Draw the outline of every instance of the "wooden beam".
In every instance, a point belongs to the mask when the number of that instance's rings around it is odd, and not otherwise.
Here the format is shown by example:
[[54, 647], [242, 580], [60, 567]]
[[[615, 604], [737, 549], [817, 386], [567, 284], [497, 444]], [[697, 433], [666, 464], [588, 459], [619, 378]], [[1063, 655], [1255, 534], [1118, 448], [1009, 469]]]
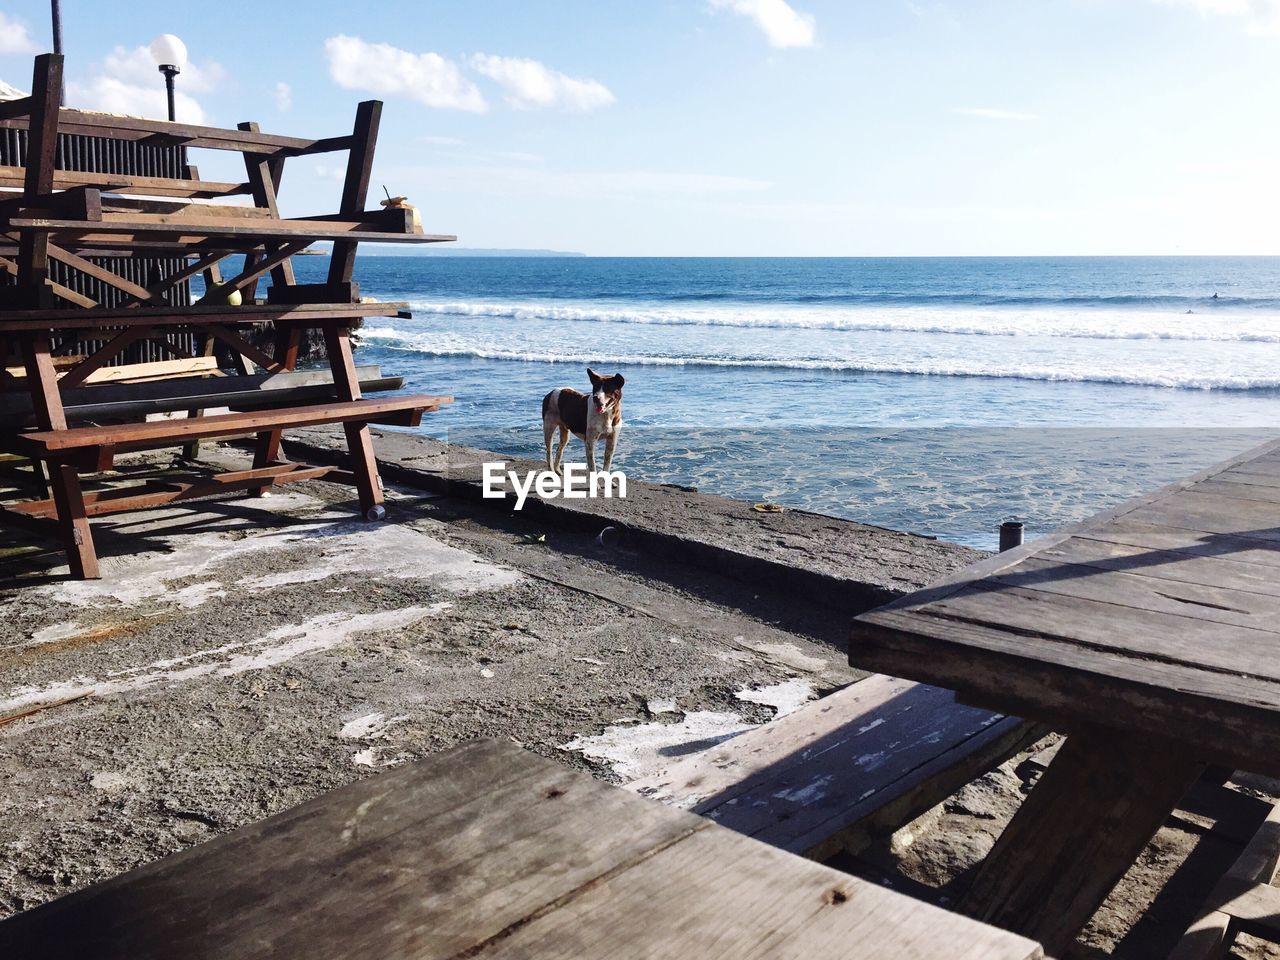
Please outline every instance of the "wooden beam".
[[46, 241], [48, 256], [135, 298], [147, 299], [151, 296], [147, 289], [81, 257], [68, 251], [57, 245]]
[[[380, 101], [364, 101], [358, 106], [352, 134], [351, 146], [340, 208], [341, 213], [353, 213], [364, 209], [367, 199], [379, 128], [382, 105]], [[349, 242], [334, 242], [328, 277], [329, 283], [344, 283], [352, 280], [357, 247], [354, 238]]]
[[216, 324], [207, 324], [202, 328], [225, 344], [238, 354], [251, 360], [269, 372], [275, 372], [292, 367], [282, 367], [280, 363], [227, 328]]
[[90, 375], [107, 364], [130, 345], [149, 336], [153, 336], [155, 332], [152, 328], [140, 327], [130, 327], [120, 332], [96, 352], [78, 364], [62, 377], [58, 387], [63, 390], [83, 384]]
[[[58, 54], [43, 54], [35, 58], [33, 74], [24, 192], [29, 198], [52, 193], [63, 78], [63, 57]], [[17, 261], [19, 268], [18, 284], [25, 289], [25, 295], [33, 305], [44, 305], [52, 297], [45, 284], [48, 277], [48, 251], [49, 241], [47, 233], [24, 233], [19, 240]]]
[[[256, 206], [265, 210], [272, 219], [279, 219], [277, 193], [283, 173], [283, 160], [266, 159], [246, 153], [244, 157], [248, 182]], [[273, 284], [284, 286], [292, 285], [294, 281], [293, 266], [286, 261], [276, 265], [272, 271]], [[238, 129], [255, 133], [259, 132], [257, 122], [248, 121], [239, 124]]]
[[[101, 192], [169, 196], [204, 199], [247, 194], [250, 190], [248, 183], [236, 183], [205, 181], [195, 178], [183, 179], [61, 170], [55, 170], [53, 187], [56, 191], [82, 186], [97, 187]], [[23, 187], [25, 183], [25, 168], [0, 164], [0, 187]]]

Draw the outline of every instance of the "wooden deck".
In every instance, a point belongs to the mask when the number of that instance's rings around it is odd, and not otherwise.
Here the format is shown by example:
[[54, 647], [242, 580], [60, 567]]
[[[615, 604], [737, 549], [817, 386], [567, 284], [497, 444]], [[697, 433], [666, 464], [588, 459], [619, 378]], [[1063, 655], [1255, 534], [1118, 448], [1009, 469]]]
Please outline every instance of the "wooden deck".
[[1074, 527], [974, 566], [943, 585], [916, 593], [856, 619], [850, 645], [851, 664], [951, 688], [966, 702], [1050, 724], [1070, 737], [979, 873], [967, 906], [974, 914], [1041, 939], [1050, 952], [1060, 951], [1082, 927], [1206, 762], [1280, 776], [1280, 443], [1272, 443]]
[[1037, 944], [799, 858], [524, 752], [509, 743], [487, 742], [462, 748], [355, 783], [277, 816], [0, 923], [0, 956], [110, 960], [306, 958], [426, 960], [430, 958], [780, 958], [1030, 960], [1043, 956]]

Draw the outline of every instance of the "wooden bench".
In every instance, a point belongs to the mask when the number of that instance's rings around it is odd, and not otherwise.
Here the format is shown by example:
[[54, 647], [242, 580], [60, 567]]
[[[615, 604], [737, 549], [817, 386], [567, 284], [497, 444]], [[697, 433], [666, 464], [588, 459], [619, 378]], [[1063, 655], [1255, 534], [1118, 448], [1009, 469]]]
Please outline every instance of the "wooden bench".
[[1228, 954], [1238, 934], [1243, 933], [1280, 943], [1280, 889], [1271, 886], [1280, 863], [1280, 806], [1273, 806], [1263, 823], [1239, 857], [1217, 885], [1199, 915], [1170, 956], [1170, 960], [1220, 960]]
[[855, 853], [877, 835], [889, 832], [919, 816], [1041, 735], [1043, 729], [1013, 717], [956, 704], [951, 691], [881, 675], [874, 675], [701, 753], [677, 760], [659, 774], [628, 784], [629, 789], [705, 816], [721, 825], [791, 852], [822, 860], [844, 850]]
[[751, 840], [709, 822], [662, 806], [502, 742], [482, 742], [429, 757], [355, 782], [290, 810], [0, 922], [0, 956], [46, 960], [302, 960], [495, 960], [539, 957], [566, 960], [796, 958], [811, 960], [1041, 960], [1037, 944]]
[[[0, 521], [54, 524], [76, 577], [99, 575], [87, 516], [238, 489], [260, 494], [276, 484], [326, 475], [353, 483], [364, 515], [375, 520], [385, 514], [368, 423], [411, 425], [452, 398], [417, 394], [367, 399], [352, 358], [349, 330], [365, 316], [403, 316], [404, 304], [367, 302], [353, 278], [357, 241], [435, 242], [454, 238], [424, 233], [415, 210], [397, 206], [365, 211], [381, 109], [377, 100], [359, 104], [351, 134], [315, 140], [262, 133], [253, 122], [229, 130], [91, 113], [61, 107], [62, 57], [53, 54], [36, 57], [31, 96], [0, 105], [0, 125], [26, 132], [25, 167], [0, 169], [0, 232], [0, 346], [20, 358], [25, 378], [0, 377], [0, 391], [24, 389], [29, 401], [21, 415], [0, 422], [0, 448], [47, 463], [52, 498], [0, 509]], [[107, 471], [118, 452], [180, 446], [190, 451], [199, 439], [237, 436], [257, 432], [252, 468], [181, 487], [84, 496], [77, 471]], [[152, 340], [173, 353], [165, 334], [181, 327], [198, 333], [209, 357], [218, 345], [235, 357], [237, 381], [219, 369], [220, 387], [166, 388], [138, 402], [88, 393], [93, 377], [140, 341]], [[57, 139], [64, 134], [181, 146], [185, 176], [170, 178], [58, 171]], [[349, 154], [338, 213], [298, 218], [281, 217], [276, 196], [286, 159], [336, 151]], [[282, 430], [326, 423], [343, 425], [351, 458], [350, 470], [300, 469], [280, 457]], [[261, 377], [295, 372], [305, 332], [322, 331], [331, 378], [302, 391], [261, 391]], [[187, 147], [241, 153], [247, 177], [242, 183], [205, 182], [185, 159]], [[327, 278], [322, 283], [296, 284], [290, 258], [317, 239], [334, 241]], [[183, 265], [146, 286], [111, 269], [120, 259], [134, 254], [166, 258]], [[67, 369], [55, 368], [51, 340], [68, 329], [102, 345]], [[101, 302], [50, 278], [53, 263], [96, 283]], [[130, 423], [177, 402], [185, 402], [189, 418]], [[244, 335], [247, 328], [274, 324], [274, 348], [263, 350]], [[176, 293], [196, 276], [203, 276], [207, 294], [193, 306]], [[244, 254], [244, 265], [228, 279], [218, 266], [232, 254]], [[265, 299], [256, 298], [257, 283], [269, 274], [272, 284]], [[233, 413], [201, 416], [206, 406], [237, 407]], [[224, 201], [243, 194], [252, 205]], [[207, 402], [222, 393], [228, 402]]]

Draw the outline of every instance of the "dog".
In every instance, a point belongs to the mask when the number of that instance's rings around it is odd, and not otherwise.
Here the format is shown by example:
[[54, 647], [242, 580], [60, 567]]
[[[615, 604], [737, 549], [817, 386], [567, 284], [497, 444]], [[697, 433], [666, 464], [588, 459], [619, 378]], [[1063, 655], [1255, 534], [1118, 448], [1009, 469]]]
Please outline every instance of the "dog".
[[[582, 439], [585, 445], [589, 473], [596, 472], [595, 447], [600, 438], [605, 440], [604, 471], [610, 469], [622, 423], [622, 392], [625, 381], [621, 373], [605, 378], [588, 367], [587, 372], [592, 388], [589, 395], [570, 387], [557, 388], [549, 392], [542, 400], [542, 414], [547, 468], [557, 474], [561, 473], [561, 462], [565, 446], [570, 433]], [[558, 429], [560, 438], [552, 460], [552, 438]]]

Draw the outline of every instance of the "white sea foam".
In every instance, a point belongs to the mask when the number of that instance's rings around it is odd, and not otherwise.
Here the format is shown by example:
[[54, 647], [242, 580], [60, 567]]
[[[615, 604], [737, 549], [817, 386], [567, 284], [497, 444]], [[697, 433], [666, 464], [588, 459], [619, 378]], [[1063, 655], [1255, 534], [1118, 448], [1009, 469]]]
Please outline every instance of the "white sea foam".
[[670, 326], [821, 330], [879, 333], [911, 333], [1006, 337], [1028, 336], [1110, 340], [1174, 340], [1253, 343], [1280, 343], [1280, 311], [1240, 310], [1230, 311], [1213, 308], [1207, 312], [1187, 314], [1178, 309], [1043, 306], [1039, 307], [1002, 307], [915, 305], [801, 306], [797, 305], [728, 303], [710, 307], [660, 305], [608, 306], [554, 302], [415, 302], [410, 305], [422, 317], [443, 316], [533, 321], [578, 322]]
[[471, 358], [506, 361], [631, 366], [756, 368], [959, 377], [976, 377], [1047, 381], [1105, 383], [1206, 390], [1243, 390], [1280, 389], [1280, 376], [1273, 373], [1232, 372], [1229, 365], [1219, 364], [1212, 368], [1189, 357], [1176, 366], [1168, 363], [1137, 367], [1125, 357], [1111, 357], [1104, 354], [1075, 358], [1063, 356], [1053, 358], [1053, 366], [1005, 354], [974, 353], [841, 357], [689, 356], [612, 352], [604, 348], [588, 351], [508, 348], [459, 334], [415, 332], [376, 326], [361, 330], [362, 338], [389, 348], [409, 351], [432, 358]]

